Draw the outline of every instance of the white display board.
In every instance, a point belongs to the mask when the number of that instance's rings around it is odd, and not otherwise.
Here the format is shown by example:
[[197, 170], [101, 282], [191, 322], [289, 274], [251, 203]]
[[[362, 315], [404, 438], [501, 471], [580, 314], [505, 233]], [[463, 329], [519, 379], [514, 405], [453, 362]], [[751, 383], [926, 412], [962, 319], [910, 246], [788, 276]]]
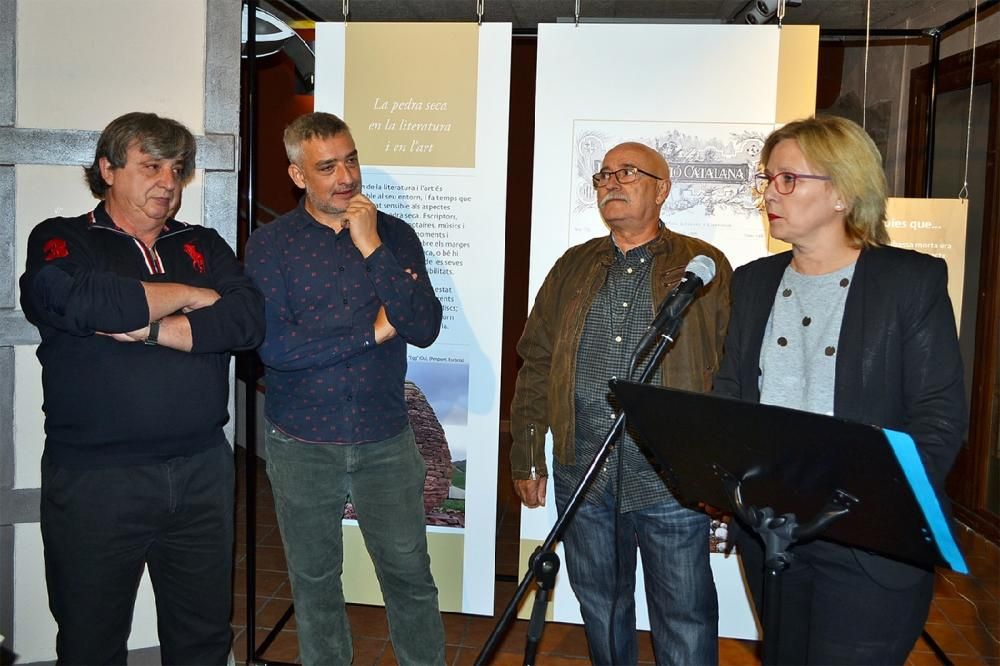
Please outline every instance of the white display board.
[[[457, 471], [464, 467], [464, 483], [452, 489], [453, 506], [465, 502], [459, 526], [428, 526], [433, 571], [440, 593], [442, 610], [492, 615], [493, 600], [499, 395], [511, 38], [511, 24], [465, 25], [453, 28], [436, 24], [363, 24], [317, 23], [315, 110], [339, 114], [350, 124], [360, 152], [365, 192], [381, 209], [410, 223], [423, 241], [430, 278], [445, 310], [441, 335], [429, 349], [410, 348], [408, 378], [420, 386], [441, 421]], [[405, 91], [409, 82], [393, 77], [398, 73], [426, 71], [419, 52], [434, 45], [448, 61], [478, 63], [469, 83], [474, 94], [463, 92], [460, 85], [438, 89], [446, 73], [428, 81], [426, 90]], [[377, 601], [377, 585], [367, 564], [363, 570], [367, 583], [350, 580], [350, 564], [369, 555], [345, 533], [345, 573], [345, 591], [349, 601]], [[391, 47], [401, 40], [414, 44], [411, 58], [400, 58], [373, 47], [381, 57], [350, 57], [366, 46], [350, 39], [383, 39], [393, 34]], [[463, 131], [472, 140], [451, 141], [457, 154], [441, 158], [443, 146]], [[460, 39], [445, 43], [431, 31], [455, 29]], [[472, 108], [463, 113], [456, 111], [463, 103]], [[359, 148], [367, 137], [369, 149]]]
[[[609, 233], [596, 209], [590, 175], [598, 170], [605, 152], [622, 141], [639, 141], [657, 149], [672, 165], [673, 189], [661, 212], [664, 223], [675, 231], [707, 240], [724, 251], [734, 267], [768, 254], [765, 221], [755, 206], [750, 187], [760, 148], [779, 117], [779, 53], [784, 42], [777, 26], [557, 24], [539, 25], [531, 253], [529, 293], [532, 300], [552, 264], [572, 245]], [[719, 596], [720, 636], [756, 639], [757, 629], [736, 556], [713, 553], [711, 561]], [[522, 552], [529, 551], [546, 536], [557, 515], [553, 500], [544, 508], [522, 511]], [[579, 607], [564, 575], [560, 575], [553, 599], [553, 620], [579, 622]], [[636, 603], [639, 627], [648, 628], [641, 567], [637, 569]], [[551, 435], [546, 450], [551, 470]], [[547, 497], [555, 498], [551, 478]]]

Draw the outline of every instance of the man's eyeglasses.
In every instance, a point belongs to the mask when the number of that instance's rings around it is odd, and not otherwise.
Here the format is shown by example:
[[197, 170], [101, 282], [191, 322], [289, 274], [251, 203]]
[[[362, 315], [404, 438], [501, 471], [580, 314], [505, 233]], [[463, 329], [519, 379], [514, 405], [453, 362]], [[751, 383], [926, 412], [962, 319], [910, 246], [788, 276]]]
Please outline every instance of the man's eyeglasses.
[[664, 180], [664, 179], [637, 167], [632, 166], [619, 169], [615, 171], [609, 171], [603, 170], [596, 173], [592, 176], [592, 181], [595, 188], [606, 185], [610, 182], [611, 177], [614, 176], [619, 184], [628, 184], [634, 182], [639, 179], [639, 174], [643, 174], [656, 180]]
[[759, 195], [763, 196], [769, 185], [773, 184], [776, 190], [779, 194], [786, 195], [791, 194], [794, 190], [798, 179], [806, 179], [826, 181], [832, 180], [827, 176], [801, 174], [790, 172], [781, 172], [771, 175], [761, 172], [754, 175], [754, 191]]

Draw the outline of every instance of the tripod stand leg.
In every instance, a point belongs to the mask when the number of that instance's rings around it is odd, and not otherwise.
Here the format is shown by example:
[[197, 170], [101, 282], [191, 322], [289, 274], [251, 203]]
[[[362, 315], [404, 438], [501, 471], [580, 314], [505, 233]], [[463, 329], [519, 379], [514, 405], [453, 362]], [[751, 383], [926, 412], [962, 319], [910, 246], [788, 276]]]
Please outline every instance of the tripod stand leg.
[[763, 596], [763, 646], [762, 663], [766, 666], [773, 666], [778, 663], [778, 653], [781, 619], [780, 621], [781, 605], [781, 575], [786, 565], [780, 564], [772, 567], [770, 562], [765, 568], [765, 572]]
[[540, 640], [544, 626], [546, 609], [548, 601], [549, 594], [548, 590], [540, 589], [536, 591], [528, 628], [523, 662], [525, 666], [534, 666], [538, 644]]
[[550, 591], [554, 588], [556, 576], [560, 567], [560, 562], [557, 554], [551, 551], [535, 552], [532, 557], [531, 566], [534, 572], [537, 586], [527, 633], [524, 661], [525, 666], [533, 666], [537, 651], [537, 647], [544, 629], [545, 617]]

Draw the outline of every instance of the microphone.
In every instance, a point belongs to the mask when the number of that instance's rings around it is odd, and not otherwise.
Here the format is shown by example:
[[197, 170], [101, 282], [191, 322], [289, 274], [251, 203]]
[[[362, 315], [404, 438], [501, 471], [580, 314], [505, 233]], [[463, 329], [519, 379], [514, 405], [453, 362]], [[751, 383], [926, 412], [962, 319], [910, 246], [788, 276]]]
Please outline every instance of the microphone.
[[713, 280], [716, 272], [715, 262], [710, 258], [704, 255], [698, 255], [691, 260], [685, 269], [685, 273], [681, 281], [673, 291], [665, 297], [655, 317], [637, 347], [637, 353], [643, 350], [665, 330], [668, 324], [680, 317], [685, 309], [694, 299], [699, 289]]

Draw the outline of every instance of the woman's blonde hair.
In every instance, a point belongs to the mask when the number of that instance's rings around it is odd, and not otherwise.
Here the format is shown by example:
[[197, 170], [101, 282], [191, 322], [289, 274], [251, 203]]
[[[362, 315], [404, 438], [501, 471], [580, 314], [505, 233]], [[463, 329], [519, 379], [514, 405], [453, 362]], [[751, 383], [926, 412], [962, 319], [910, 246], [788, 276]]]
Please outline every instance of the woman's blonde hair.
[[829, 176], [833, 187], [840, 193], [846, 207], [845, 230], [855, 247], [885, 245], [890, 241], [885, 227], [887, 187], [879, 151], [864, 129], [852, 121], [837, 116], [817, 116], [791, 122], [770, 134], [766, 140], [761, 155], [761, 165], [766, 164], [773, 149], [783, 140], [790, 139], [795, 141], [807, 161], [823, 175]]

